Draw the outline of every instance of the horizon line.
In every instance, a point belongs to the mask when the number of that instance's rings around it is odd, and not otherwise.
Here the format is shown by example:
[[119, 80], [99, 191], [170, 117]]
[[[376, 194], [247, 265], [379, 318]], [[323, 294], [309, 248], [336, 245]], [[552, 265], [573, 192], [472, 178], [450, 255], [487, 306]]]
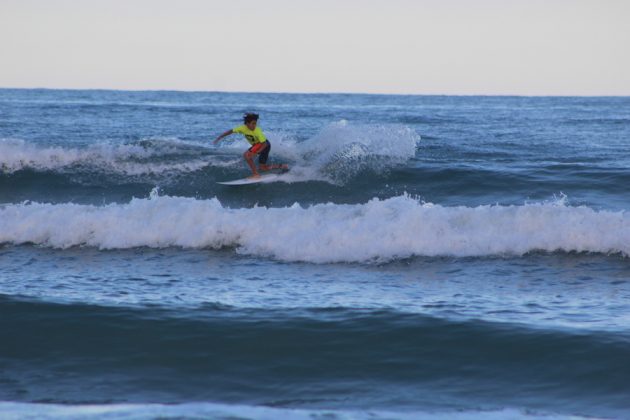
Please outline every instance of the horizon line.
[[474, 97], [478, 96], [485, 97], [572, 97], [600, 98], [604, 97], [615, 98], [621, 98], [630, 97], [630, 93], [626, 94], [533, 94], [511, 93], [405, 93], [367, 92], [345, 91], [324, 91], [320, 92], [308, 91], [280, 91], [254, 90], [250, 91], [244, 90], [210, 90], [188, 89], [170, 89], [166, 88], [152, 89], [137, 88], [139, 89], [103, 88], [52, 87], [12, 87], [0, 86], [0, 90], [39, 90], [62, 91], [98, 91], [121, 92], [170, 92], [193, 93], [247, 94], [269, 94], [292, 95], [362, 95], [385, 96], [441, 96]]

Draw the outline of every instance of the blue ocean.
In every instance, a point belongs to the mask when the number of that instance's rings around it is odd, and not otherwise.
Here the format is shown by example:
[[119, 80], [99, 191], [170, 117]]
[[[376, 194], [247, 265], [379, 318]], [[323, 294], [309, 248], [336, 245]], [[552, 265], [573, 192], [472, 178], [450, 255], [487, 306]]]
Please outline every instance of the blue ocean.
[[[4, 419], [40, 418], [103, 419], [186, 418], [251, 419], [499, 419], [630, 418], [630, 97], [537, 97], [425, 96], [11, 89], [0, 89], [0, 417]], [[221, 133], [241, 124], [244, 112], [260, 113], [259, 125], [271, 143], [270, 163], [288, 163], [291, 169], [278, 182], [239, 186], [217, 184], [251, 174], [241, 155], [250, 146], [241, 135], [231, 135], [215, 146], [212, 141]]]

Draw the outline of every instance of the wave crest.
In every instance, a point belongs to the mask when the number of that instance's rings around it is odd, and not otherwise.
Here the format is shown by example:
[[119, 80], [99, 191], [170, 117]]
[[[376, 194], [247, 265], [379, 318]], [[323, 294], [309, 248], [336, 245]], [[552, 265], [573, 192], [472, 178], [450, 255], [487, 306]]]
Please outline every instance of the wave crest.
[[207, 200], [179, 197], [159, 196], [154, 193], [149, 199], [133, 199], [129, 203], [100, 206], [70, 204], [25, 203], [0, 206], [0, 244], [34, 244], [59, 248], [78, 246], [91, 246], [103, 249], [119, 249], [139, 247], [236, 248], [237, 252], [282, 260], [318, 263], [363, 262], [383, 262], [418, 256], [470, 256], [521, 255], [534, 251], [594, 252], [630, 254], [630, 216], [624, 211], [599, 211], [586, 207], [570, 207], [562, 201], [511, 206], [448, 207], [419, 201], [406, 195], [383, 200], [375, 198], [365, 204], [343, 205], [329, 203], [302, 207], [297, 203], [289, 207], [277, 208], [260, 207], [233, 209], [225, 207], [215, 198]]
[[84, 147], [43, 146], [26, 142], [18, 139], [2, 139], [0, 143], [0, 172], [11, 173], [28, 169], [38, 171], [56, 171], [60, 172], [83, 168], [88, 171], [94, 170], [131, 176], [155, 174], [166, 172], [193, 172], [211, 164], [207, 158], [199, 158], [199, 146], [173, 139], [147, 139], [134, 144], [122, 144], [100, 143]]

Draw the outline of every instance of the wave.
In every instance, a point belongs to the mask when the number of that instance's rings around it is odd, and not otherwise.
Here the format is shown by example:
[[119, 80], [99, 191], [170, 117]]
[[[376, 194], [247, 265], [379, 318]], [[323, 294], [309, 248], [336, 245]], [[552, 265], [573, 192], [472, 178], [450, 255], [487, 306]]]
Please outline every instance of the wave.
[[546, 330], [474, 320], [459, 322], [389, 310], [366, 310], [351, 308], [269, 309], [242, 309], [210, 304], [184, 311], [158, 308], [117, 308], [78, 304], [64, 305], [2, 297], [0, 301], [0, 361], [5, 367], [0, 394], [2, 400], [18, 389], [27, 390], [19, 400], [37, 401], [47, 396], [50, 402], [82, 403], [95, 402], [148, 402], [233, 401], [257, 405], [329, 407], [386, 406], [436, 407], [435, 398], [446, 402], [446, 407], [478, 405], [480, 401], [492, 404], [562, 406], [565, 411], [599, 413], [615, 409], [628, 409], [628, 357], [630, 338], [622, 333], [573, 333], [561, 330]]
[[[214, 149], [209, 143], [188, 141], [175, 138], [153, 138], [125, 144], [99, 143], [83, 147], [49, 146], [30, 143], [19, 139], [0, 139], [0, 174], [12, 174], [18, 171], [53, 172], [61, 173], [84, 172], [111, 173], [135, 177], [139, 176], [175, 173], [191, 173], [207, 168], [237, 168], [243, 171], [246, 167], [240, 155], [248, 145], [238, 136], [233, 136]], [[289, 161], [293, 169], [292, 179], [301, 181], [308, 180], [320, 180], [335, 183], [344, 182], [362, 172], [369, 171], [379, 172], [413, 158], [420, 137], [405, 126], [373, 126], [365, 125], [353, 126], [344, 121], [328, 125], [313, 137], [299, 141], [289, 133], [272, 131], [268, 133], [272, 143], [272, 159]]]
[[552, 202], [505, 206], [497, 205], [448, 207], [420, 201], [407, 195], [382, 200], [375, 198], [364, 204], [319, 204], [303, 207], [296, 203], [288, 207], [259, 207], [234, 209], [223, 206], [217, 198], [206, 200], [183, 197], [159, 196], [156, 188], [148, 199], [133, 199], [127, 204], [111, 204], [103, 206], [26, 202], [19, 204], [7, 204], [0, 207], [0, 244], [30, 244], [58, 248], [89, 246], [105, 249], [122, 249], [138, 247], [234, 248], [240, 253], [274, 258], [283, 261], [300, 261], [316, 263], [371, 262], [384, 262], [418, 256], [440, 256], [473, 257], [510, 255], [519, 256], [535, 251], [585, 252], [630, 255], [630, 216], [624, 211], [595, 210], [586, 206], [570, 207], [562, 199]]
[[84, 147], [41, 146], [16, 139], [0, 139], [0, 173], [11, 174], [21, 170], [64, 172], [78, 171], [105, 172], [132, 176], [170, 172], [193, 172], [212, 164], [216, 166], [222, 166], [220, 162], [207, 157], [199, 158], [199, 153], [204, 150], [201, 146], [176, 139], [146, 139], [134, 144], [122, 144], [100, 143]]
[[335, 420], [383, 420], [387, 419], [410, 420], [476, 420], [482, 417], [488, 420], [502, 420], [508, 418], [514, 420], [582, 420], [590, 417], [565, 416], [514, 409], [488, 410], [473, 409], [452, 411], [446, 410], [439, 412], [405, 411], [405, 412], [373, 410], [366, 411], [356, 410], [302, 409], [210, 403], [154, 404], [99, 404], [79, 405], [31, 403], [0, 402], [0, 414], [12, 419], [27, 418], [66, 419], [70, 418], [93, 419], [110, 419], [129, 420], [168, 418], [186, 419], [199, 418], [211, 419], [304, 420], [320, 419]]

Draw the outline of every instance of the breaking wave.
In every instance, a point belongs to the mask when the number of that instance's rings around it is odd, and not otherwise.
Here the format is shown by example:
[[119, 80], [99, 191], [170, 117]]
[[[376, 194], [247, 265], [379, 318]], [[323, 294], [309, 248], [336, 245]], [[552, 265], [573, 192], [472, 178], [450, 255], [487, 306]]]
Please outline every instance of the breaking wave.
[[[213, 147], [209, 139], [195, 142], [172, 138], [147, 139], [124, 144], [103, 142], [81, 147], [51, 146], [31, 143], [18, 139], [0, 139], [0, 174], [11, 174], [23, 170], [64, 173], [104, 173], [135, 177], [177, 173], [191, 173], [207, 168], [236, 168], [244, 175], [247, 168], [241, 156], [247, 145], [239, 136], [234, 135], [221, 143], [218, 148]], [[414, 131], [404, 126], [373, 126], [365, 125], [353, 126], [342, 120], [325, 127], [313, 137], [306, 139], [298, 139], [292, 134], [270, 131], [268, 135], [272, 143], [272, 160], [290, 163], [293, 169], [292, 180], [296, 181], [319, 180], [341, 185], [364, 171], [383, 172], [414, 157], [419, 137]]]
[[520, 256], [532, 251], [614, 253], [630, 255], [630, 216], [624, 211], [597, 210], [584, 206], [570, 207], [562, 199], [552, 202], [508, 206], [496, 205], [448, 207], [420, 201], [407, 195], [382, 200], [375, 198], [366, 203], [342, 205], [329, 203], [302, 207], [297, 203], [288, 207], [258, 207], [233, 209], [225, 206], [216, 198], [205, 200], [182, 197], [160, 196], [155, 189], [148, 199], [133, 199], [127, 204], [92, 205], [32, 203], [8, 204], [0, 207], [0, 244], [30, 244], [58, 248], [89, 246], [104, 249], [122, 249], [138, 247], [233, 248], [239, 253], [268, 257], [283, 261], [300, 261], [316, 263], [369, 262], [384, 262], [418, 256]]
[[99, 143], [85, 147], [44, 146], [30, 143], [17, 139], [5, 139], [0, 141], [0, 172], [11, 173], [24, 170], [66, 172], [76, 170], [98, 172], [102, 171], [132, 176], [178, 171], [183, 172], [190, 172], [198, 170], [210, 164], [207, 158], [199, 158], [199, 152], [200, 146], [191, 144], [174, 139], [157, 139], [145, 140], [131, 144], [121, 144]]

